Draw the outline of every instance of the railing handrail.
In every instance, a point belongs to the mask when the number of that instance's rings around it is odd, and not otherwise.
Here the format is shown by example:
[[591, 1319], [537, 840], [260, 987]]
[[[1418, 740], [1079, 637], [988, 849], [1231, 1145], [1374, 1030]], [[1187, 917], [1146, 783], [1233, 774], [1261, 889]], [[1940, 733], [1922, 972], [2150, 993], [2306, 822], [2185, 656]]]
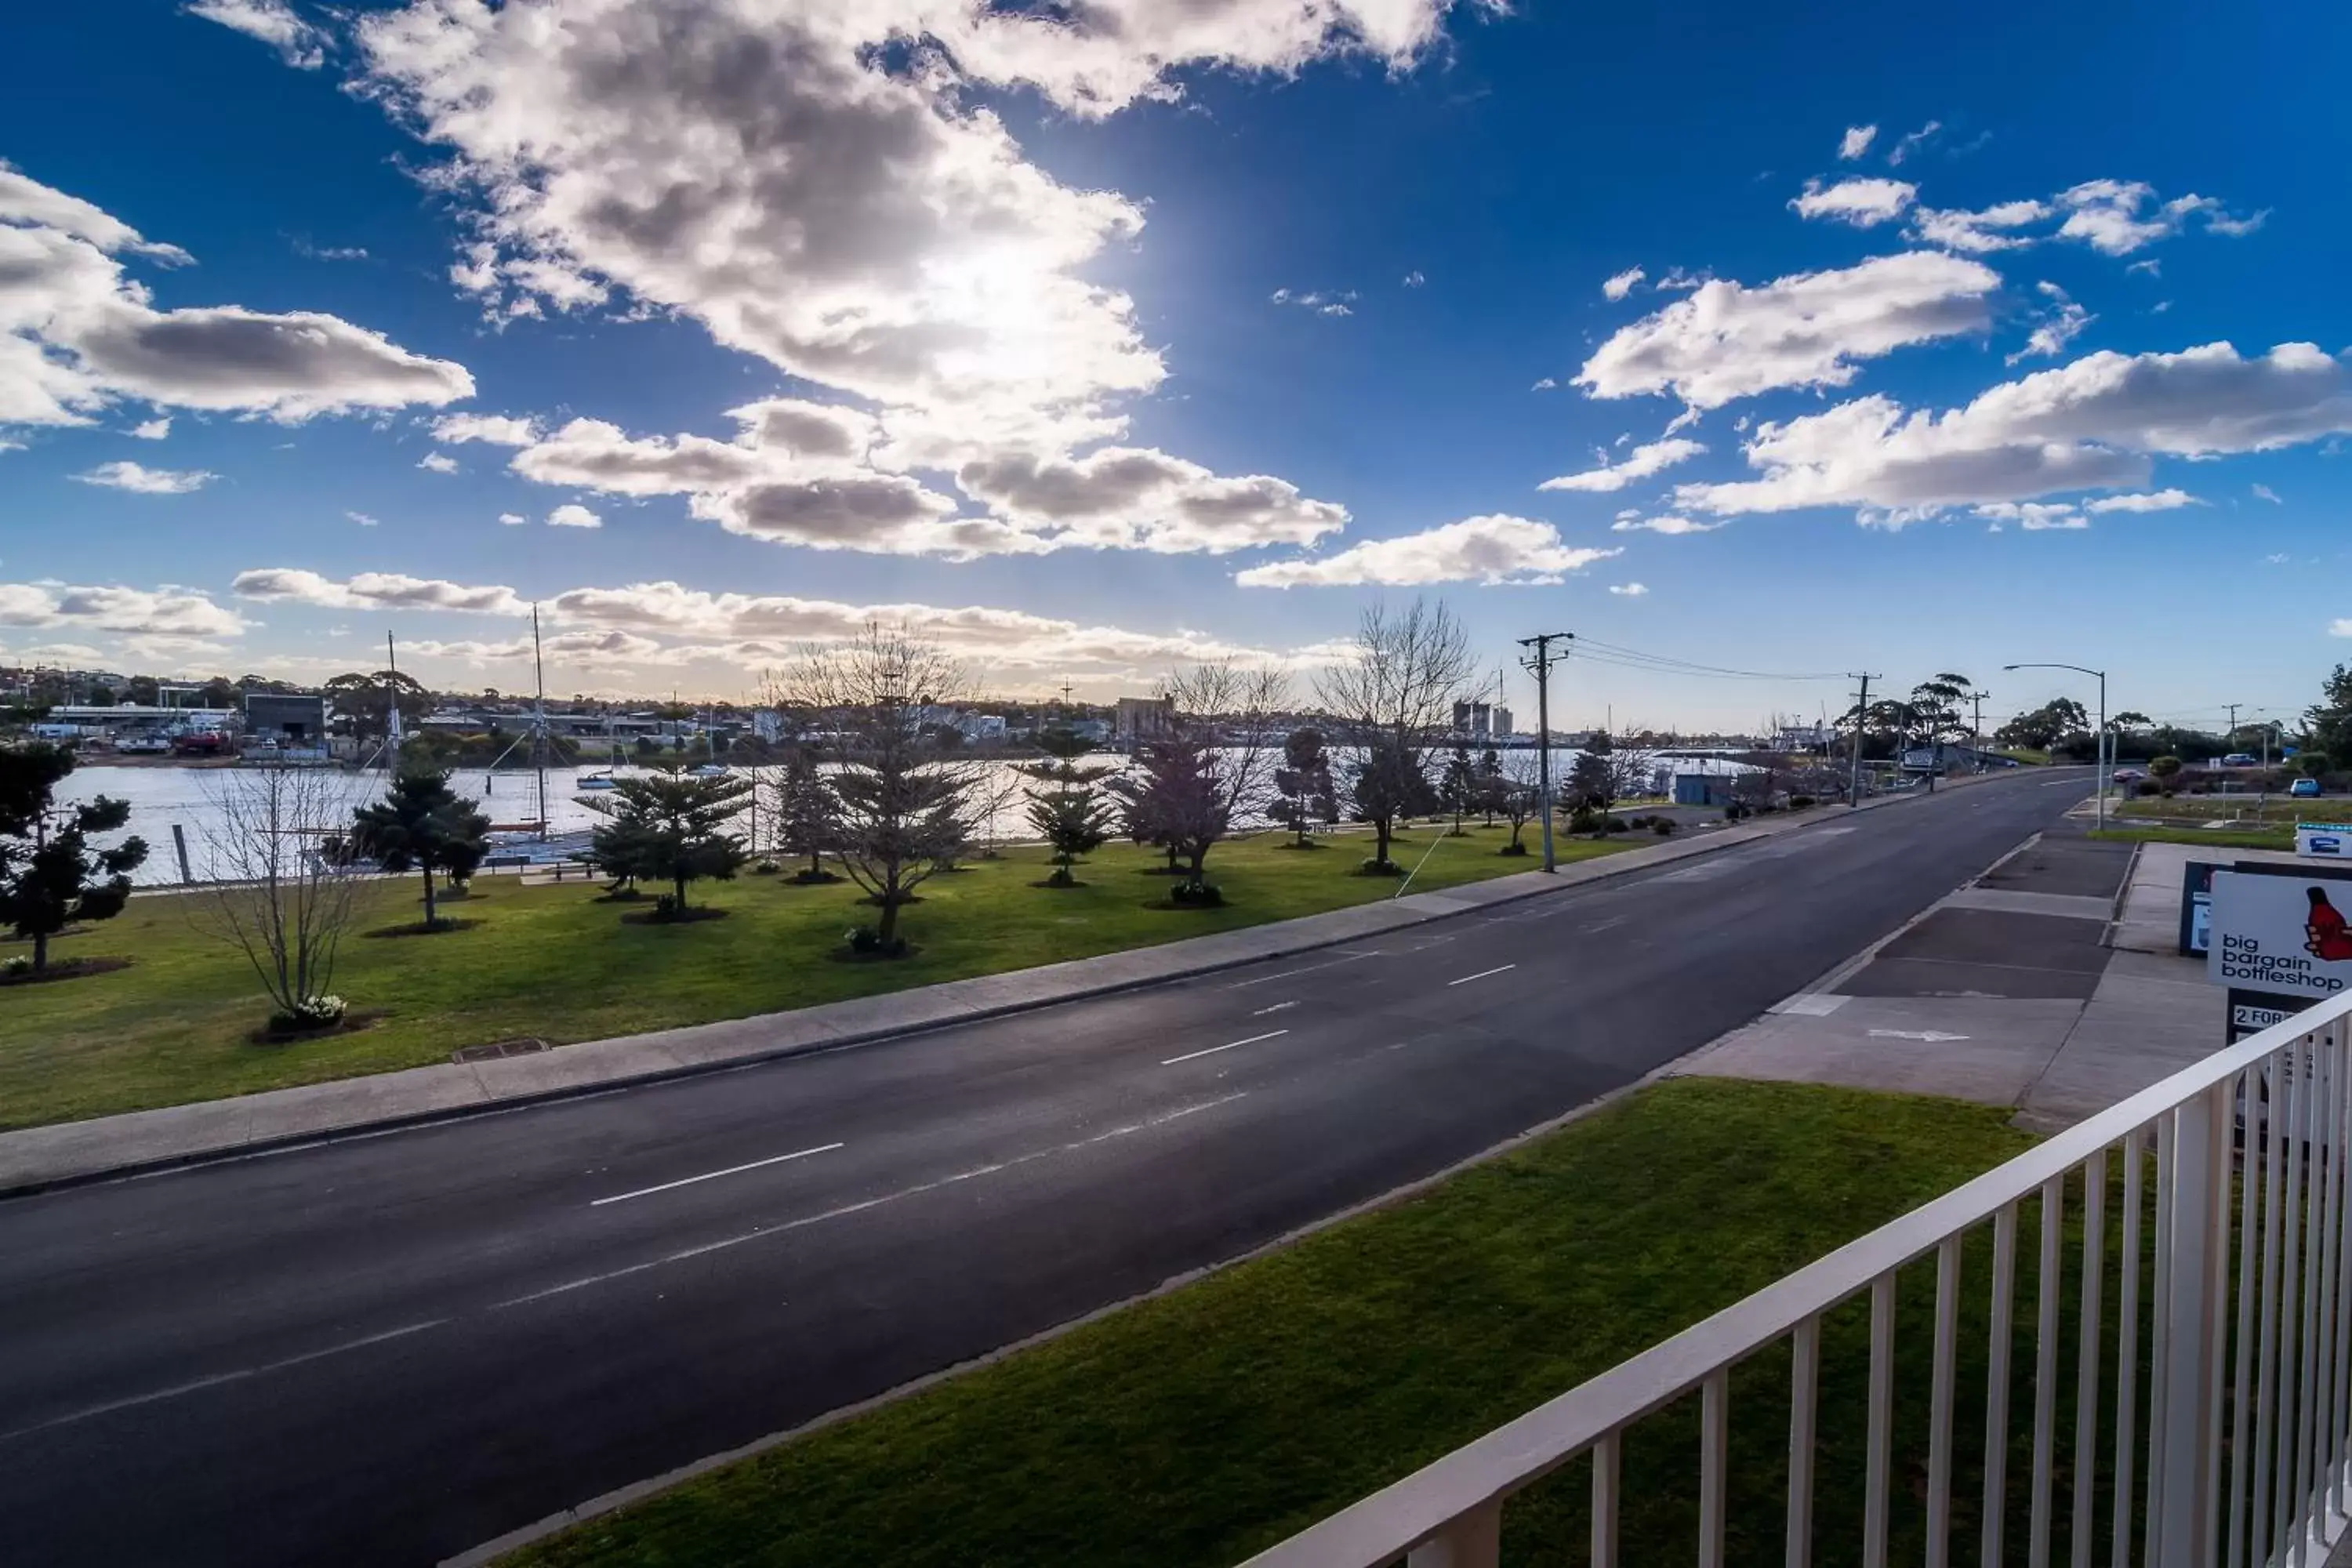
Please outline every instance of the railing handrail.
[[1335, 1564], [1375, 1563], [1395, 1557], [1466, 1514], [1517, 1491], [1591, 1447], [1596, 1441], [1694, 1390], [1710, 1374], [1787, 1337], [1802, 1322], [1855, 1296], [1884, 1277], [2080, 1167], [2087, 1159], [2352, 1010], [2352, 994], [2347, 993], [2215, 1053], [1793, 1272], [1247, 1560], [1243, 1568], [1331, 1568]]

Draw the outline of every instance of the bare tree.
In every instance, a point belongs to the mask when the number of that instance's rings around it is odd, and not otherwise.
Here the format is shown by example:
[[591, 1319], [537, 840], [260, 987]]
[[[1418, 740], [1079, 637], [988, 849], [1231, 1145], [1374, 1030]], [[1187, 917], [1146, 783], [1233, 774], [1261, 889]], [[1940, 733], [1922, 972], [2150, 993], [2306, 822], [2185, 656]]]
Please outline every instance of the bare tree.
[[1539, 759], [1534, 751], [1514, 751], [1500, 762], [1501, 775], [1488, 797], [1510, 827], [1510, 840], [1496, 852], [1505, 856], [1522, 856], [1528, 853], [1522, 837], [1526, 826], [1541, 807]]
[[1205, 860], [1213, 847], [1244, 824], [1265, 816], [1283, 755], [1275, 735], [1276, 717], [1288, 703], [1288, 678], [1279, 669], [1249, 668], [1227, 658], [1171, 675], [1159, 688], [1172, 708], [1171, 731], [1139, 747], [1137, 771], [1107, 786], [1121, 801], [1129, 837], [1163, 847], [1184, 869], [1184, 879], [1171, 894], [1175, 901], [1215, 901], [1205, 880]]
[[1637, 729], [1619, 732], [1613, 739], [1607, 761], [1613, 800], [1640, 799], [1658, 793], [1660, 761], [1654, 748], [1645, 742], [1646, 731]]
[[834, 851], [845, 870], [880, 911], [875, 929], [852, 940], [856, 945], [890, 956], [906, 951], [897, 932], [900, 909], [916, 899], [915, 889], [961, 851], [982, 768], [944, 754], [922, 731], [922, 710], [961, 697], [966, 678], [960, 662], [908, 628], [872, 623], [845, 643], [810, 646], [776, 681], [785, 705], [814, 714], [832, 738], [842, 765], [829, 779], [838, 807], [839, 837]]
[[283, 765], [257, 767], [207, 775], [215, 809], [206, 833], [209, 868], [215, 877], [190, 898], [194, 922], [202, 931], [244, 954], [283, 1024], [322, 1026], [339, 1020], [343, 1007], [331, 991], [340, 944], [352, 921], [361, 874], [341, 847], [353, 813], [355, 794], [347, 776], [331, 770]]
[[1433, 743], [1450, 730], [1453, 700], [1467, 686], [1474, 669], [1466, 629], [1444, 604], [1417, 600], [1405, 611], [1377, 605], [1362, 612], [1349, 656], [1318, 677], [1316, 692], [1358, 754], [1349, 772], [1357, 809], [1375, 828], [1377, 848], [1370, 869], [1391, 869], [1390, 847], [1397, 817], [1411, 811], [1427, 790], [1427, 754]]

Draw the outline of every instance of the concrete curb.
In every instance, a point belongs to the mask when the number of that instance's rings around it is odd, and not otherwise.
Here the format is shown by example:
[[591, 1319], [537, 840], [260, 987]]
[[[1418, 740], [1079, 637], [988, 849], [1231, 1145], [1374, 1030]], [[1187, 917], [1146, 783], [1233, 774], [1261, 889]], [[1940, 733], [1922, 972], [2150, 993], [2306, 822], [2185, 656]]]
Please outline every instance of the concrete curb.
[[[1156, 985], [1365, 940], [1459, 915], [1575, 889], [1759, 841], [1852, 814], [1830, 808], [1633, 849], [1545, 873], [1536, 870], [1231, 931], [811, 1007], [565, 1046], [544, 1053], [467, 1064], [439, 1064], [220, 1100], [0, 1133], [0, 1199], [379, 1134], [873, 1044]], [[1853, 809], [1867, 810], [1928, 796], [1908, 794], [1878, 797]], [[1950, 788], [2009, 773], [1951, 782]]]

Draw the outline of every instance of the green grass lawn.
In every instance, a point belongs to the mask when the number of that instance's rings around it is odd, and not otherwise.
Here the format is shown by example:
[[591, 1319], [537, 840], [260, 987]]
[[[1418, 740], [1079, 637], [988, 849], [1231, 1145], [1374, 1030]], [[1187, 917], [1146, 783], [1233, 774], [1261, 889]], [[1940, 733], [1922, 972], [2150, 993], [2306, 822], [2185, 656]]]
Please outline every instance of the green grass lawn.
[[[1023, 848], [927, 882], [901, 927], [921, 952], [900, 963], [830, 963], [845, 930], [872, 918], [851, 886], [801, 888], [775, 875], [696, 885], [692, 900], [728, 910], [729, 919], [672, 926], [625, 923], [622, 915], [651, 907], [597, 902], [595, 884], [521, 889], [510, 877], [481, 877], [472, 898], [445, 907], [474, 926], [429, 936], [347, 941], [333, 987], [358, 1011], [382, 1013], [372, 1028], [292, 1044], [260, 1045], [248, 1038], [269, 1010], [241, 957], [195, 931], [185, 897], [140, 896], [122, 916], [53, 943], [54, 957], [130, 955], [129, 969], [0, 991], [0, 1129], [78, 1119], [445, 1061], [457, 1047], [525, 1035], [562, 1043], [773, 1011], [1136, 947], [1329, 910], [1392, 894], [1394, 881], [1352, 875], [1370, 840], [1343, 834], [1314, 852], [1286, 849], [1273, 834], [1217, 847], [1208, 866], [1229, 900], [1222, 910], [1181, 910], [1146, 907], [1165, 898], [1166, 879], [1143, 875], [1160, 858], [1126, 845], [1105, 847], [1081, 870], [1087, 886], [1061, 891], [1033, 887], [1048, 870], [1043, 850]], [[1529, 868], [1535, 860], [1496, 855], [1507, 829], [1477, 829], [1460, 838], [1416, 826], [1394, 852], [1407, 867], [1432, 850], [1412, 889], [1434, 889]], [[356, 930], [416, 921], [420, 886], [409, 879], [370, 884]], [[1581, 859], [1654, 840], [1645, 835], [1560, 843], [1562, 860]], [[0, 942], [0, 958], [24, 948]]]
[[[1092, 1568], [1211, 1568], [1242, 1559], [2030, 1145], [1997, 1109], [1832, 1089], [1689, 1079], [1653, 1088], [1398, 1206], [1351, 1221], [557, 1536], [510, 1561], [533, 1566], [888, 1563], [902, 1568], [1084, 1563]], [[1856, 1301], [1825, 1319], [1817, 1562], [1859, 1560], [1867, 1304]], [[1731, 1562], [1779, 1562], [1786, 1461], [1788, 1353], [1776, 1348], [1734, 1374]], [[1687, 1561], [1696, 1534], [1696, 1398], [1645, 1420], [1626, 1445], [1623, 1562]], [[1934, 1295], [1931, 1259], [1902, 1277], [1894, 1561], [1920, 1558], [1927, 1357]], [[1589, 1469], [1580, 1461], [1526, 1494], [1506, 1512], [1506, 1562], [1583, 1563]], [[1973, 1563], [1984, 1383], [1986, 1247], [1968, 1248], [1956, 1517], [1969, 1541], [1952, 1560]], [[2035, 1215], [2027, 1205], [2018, 1249], [2021, 1335], [2031, 1333]], [[2032, 1356], [2020, 1341], [2012, 1408], [2030, 1410]]]
[[2274, 791], [2266, 801], [2257, 795], [2209, 795], [2134, 796], [2126, 804], [2132, 816], [2197, 822], [2225, 820], [2292, 825], [2299, 821], [2335, 820], [2337, 815], [2352, 810], [2352, 804], [2342, 796], [2297, 798]]

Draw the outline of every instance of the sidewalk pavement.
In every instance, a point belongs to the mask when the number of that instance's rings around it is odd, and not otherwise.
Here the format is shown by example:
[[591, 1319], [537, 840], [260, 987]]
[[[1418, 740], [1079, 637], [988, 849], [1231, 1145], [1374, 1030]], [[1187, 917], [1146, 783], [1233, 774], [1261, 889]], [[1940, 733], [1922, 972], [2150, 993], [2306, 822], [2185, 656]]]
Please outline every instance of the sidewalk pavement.
[[[1533, 871], [1221, 933], [795, 1010], [575, 1044], [515, 1057], [429, 1066], [219, 1100], [0, 1133], [0, 1194], [312, 1142], [364, 1130], [404, 1125], [891, 1037], [1175, 980], [1333, 945], [1631, 873], [1766, 838], [1845, 814], [1825, 807], [1697, 833], [1560, 868], [1553, 874]], [[1870, 810], [1912, 797], [1895, 795], [1864, 803]]]
[[[2074, 1123], [2221, 1048], [2226, 1040], [2224, 994], [2204, 983], [2201, 962], [2175, 954], [2179, 879], [2177, 861], [2167, 877], [2126, 845], [2095, 843], [2074, 832], [2046, 835], [1814, 986], [1706, 1047], [1678, 1069], [1681, 1073], [1810, 1082], [1946, 1096], [2012, 1108], [2018, 1126], [2047, 1133]], [[2163, 942], [2128, 951], [2114, 936], [2160, 931]]]

